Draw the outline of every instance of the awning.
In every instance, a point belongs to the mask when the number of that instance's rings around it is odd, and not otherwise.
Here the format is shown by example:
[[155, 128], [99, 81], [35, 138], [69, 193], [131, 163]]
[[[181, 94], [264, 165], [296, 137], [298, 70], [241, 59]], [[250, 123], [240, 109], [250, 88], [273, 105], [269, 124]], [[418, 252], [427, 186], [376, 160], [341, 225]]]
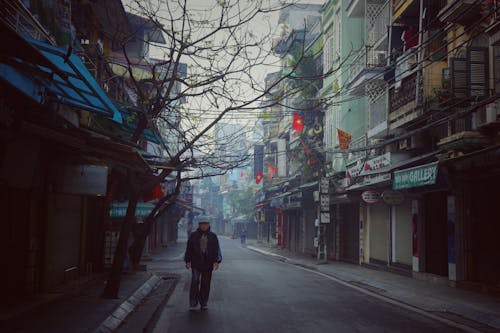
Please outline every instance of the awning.
[[262, 201], [256, 204], [255, 207], [256, 209], [265, 207], [265, 206], [269, 205], [269, 200], [264, 200], [266, 201]]
[[[123, 121], [123, 129], [130, 133], [132, 135], [134, 131], [137, 127], [139, 122], [138, 112], [141, 112], [134, 106], [127, 106], [123, 105], [118, 108], [122, 115]], [[153, 143], [159, 144], [163, 143], [162, 139], [159, 133], [154, 129], [145, 129], [142, 134], [143, 139]]]
[[301, 185], [297, 188], [302, 189], [306, 189], [316, 186], [318, 186], [318, 181], [313, 181], [315, 182], [306, 183], [302, 185]]
[[494, 145], [489, 147], [456, 157], [446, 159], [443, 163], [449, 166], [453, 166], [453, 169], [457, 171], [467, 171], [473, 169], [484, 168], [488, 168], [489, 171], [499, 168], [500, 162], [500, 145]]
[[414, 0], [405, 0], [401, 1], [400, 0], [400, 5], [396, 7], [392, 18], [393, 22], [397, 20], [406, 10], [412, 4]]
[[[2, 36], [6, 33], [12, 44], [7, 48], [3, 46], [0, 67], [0, 78], [12, 85], [38, 103], [45, 103], [45, 96], [56, 98], [59, 103], [66, 104], [81, 109], [106, 115], [118, 123], [122, 123], [121, 114], [92, 76], [78, 56], [72, 53], [42, 42], [33, 40], [27, 40], [18, 35], [3, 23], [0, 25]], [[30, 53], [25, 56], [25, 52]]]

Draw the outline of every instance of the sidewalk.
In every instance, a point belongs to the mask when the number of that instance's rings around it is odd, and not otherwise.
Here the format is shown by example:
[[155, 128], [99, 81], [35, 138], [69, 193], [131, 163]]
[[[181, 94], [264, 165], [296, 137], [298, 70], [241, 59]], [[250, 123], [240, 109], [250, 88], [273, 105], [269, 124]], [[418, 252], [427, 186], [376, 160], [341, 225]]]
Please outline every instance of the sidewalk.
[[286, 250], [278, 249], [254, 242], [247, 242], [247, 248], [260, 253], [273, 256], [279, 260], [323, 273], [355, 287], [364, 289], [389, 299], [397, 301], [418, 309], [458, 322], [481, 331], [490, 332], [500, 331], [500, 298], [465, 290], [450, 287], [446, 285], [435, 284], [425, 281], [388, 272], [368, 268], [358, 265], [341, 262], [331, 261], [320, 265], [314, 258], [298, 255]]
[[[37, 295], [32, 299], [21, 304], [14, 309], [12, 307], [0, 308], [0, 332], [49, 332], [53, 333], [82, 332], [108, 332], [118, 327], [135, 308], [149, 293], [161, 283], [161, 277], [154, 270], [131, 272], [123, 275], [118, 299], [104, 299], [100, 297], [104, 287], [107, 274], [102, 274], [84, 284], [80, 284], [77, 291], [74, 287], [52, 293]], [[153, 260], [163, 259], [173, 255], [172, 251], [175, 247], [164, 249], [152, 256]]]

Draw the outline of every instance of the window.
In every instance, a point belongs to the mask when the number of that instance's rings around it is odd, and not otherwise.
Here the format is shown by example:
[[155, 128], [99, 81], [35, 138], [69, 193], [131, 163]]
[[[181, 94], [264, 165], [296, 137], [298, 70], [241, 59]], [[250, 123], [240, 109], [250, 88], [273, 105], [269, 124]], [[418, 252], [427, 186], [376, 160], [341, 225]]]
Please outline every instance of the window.
[[333, 38], [330, 29], [330, 33], [326, 35], [325, 40], [323, 55], [323, 62], [324, 66], [323, 71], [325, 74], [329, 72], [332, 68], [333, 62]]

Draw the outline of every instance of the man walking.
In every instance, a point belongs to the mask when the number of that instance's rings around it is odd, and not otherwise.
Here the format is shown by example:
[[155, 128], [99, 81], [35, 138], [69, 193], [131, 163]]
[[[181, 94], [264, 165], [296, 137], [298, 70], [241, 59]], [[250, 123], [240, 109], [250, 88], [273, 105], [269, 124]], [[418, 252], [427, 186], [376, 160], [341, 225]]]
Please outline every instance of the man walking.
[[210, 231], [210, 225], [208, 217], [200, 217], [198, 220], [199, 226], [197, 230], [191, 234], [188, 240], [184, 259], [186, 268], [192, 270], [192, 276], [189, 299], [190, 303], [190, 310], [196, 310], [199, 302], [202, 310], [206, 310], [209, 296], [212, 271], [217, 269], [222, 260], [219, 242], [216, 234]]

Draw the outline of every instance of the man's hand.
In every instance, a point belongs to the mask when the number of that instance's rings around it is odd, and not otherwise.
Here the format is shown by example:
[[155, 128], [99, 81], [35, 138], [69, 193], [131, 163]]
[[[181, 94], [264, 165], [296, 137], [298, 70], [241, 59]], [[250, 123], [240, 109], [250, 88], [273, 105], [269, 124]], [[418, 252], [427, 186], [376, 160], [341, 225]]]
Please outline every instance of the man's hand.
[[213, 265], [213, 269], [216, 270], [219, 268], [219, 263], [215, 262]]
[[186, 262], [185, 265], [186, 269], [190, 269], [191, 267], [191, 263], [190, 262]]

